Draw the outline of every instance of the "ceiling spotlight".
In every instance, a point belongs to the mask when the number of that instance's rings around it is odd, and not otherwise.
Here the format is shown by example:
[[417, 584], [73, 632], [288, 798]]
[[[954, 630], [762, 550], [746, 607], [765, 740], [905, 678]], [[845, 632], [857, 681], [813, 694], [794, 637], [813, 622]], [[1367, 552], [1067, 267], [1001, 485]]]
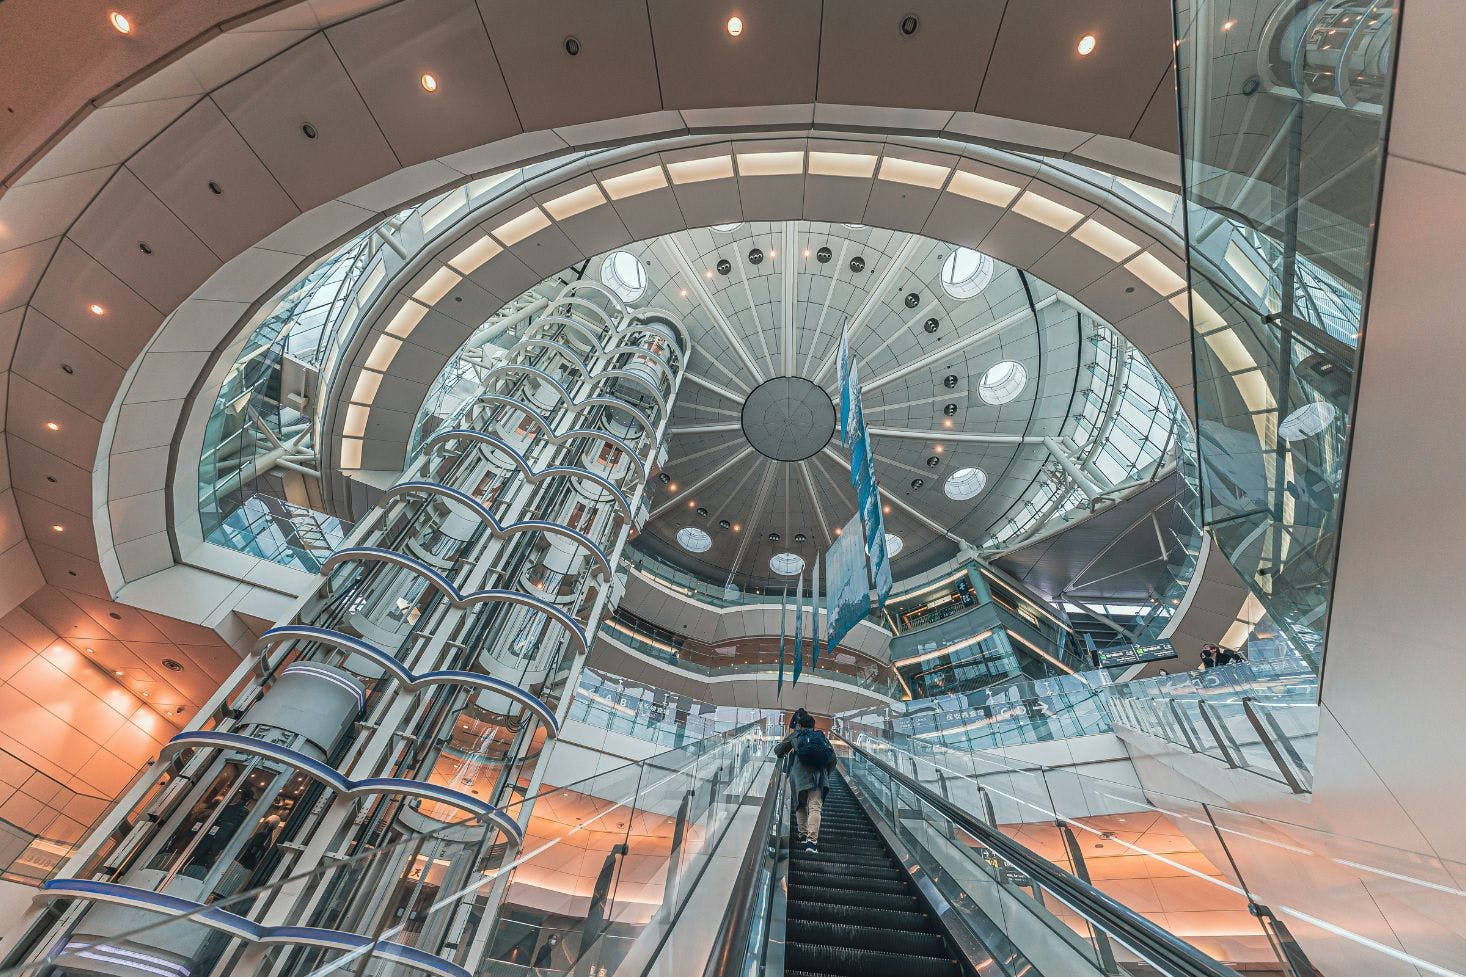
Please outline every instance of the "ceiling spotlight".
[[940, 324], [938, 318], [928, 318], [925, 322], [923, 327], [926, 333], [933, 334], [937, 332]]
[[910, 36], [915, 34], [919, 26], [919, 20], [917, 16], [913, 14], [907, 14], [900, 22], [900, 30], [903, 35]]
[[703, 517], [707, 517], [710, 513], [707, 507], [697, 507], [696, 511], [697, 515]]
[[782, 539], [781, 535], [778, 531], [769, 533], [767, 538], [771, 542], [778, 542]]
[[934, 453], [939, 454], [943, 453], [944, 449], [943, 445], [939, 444], [933, 446]]
[[60, 524], [55, 524], [51, 527], [54, 532], [58, 533], [62, 533], [65, 531], [65, 527]]
[[174, 672], [180, 672], [184, 670], [184, 666], [176, 660], [170, 659], [164, 659], [161, 664], [167, 669]]
[[803, 543], [807, 541], [807, 535], [801, 532], [802, 533], [796, 533], [793, 540], [797, 543]]
[[680, 297], [685, 299], [688, 295], [688, 290], [684, 288], [680, 290]]
[[852, 272], [858, 273], [864, 270], [866, 262], [862, 256], [857, 256], [852, 258], [849, 264], [849, 267]]
[[678, 486], [674, 483], [670, 483], [668, 486], [668, 490], [674, 493], [678, 490]]
[[821, 246], [816, 253], [816, 260], [820, 263], [828, 263], [832, 257], [832, 250], [827, 246]]
[[943, 419], [943, 426], [946, 428], [951, 428], [953, 425], [953, 421], [949, 418]]
[[943, 414], [949, 417], [954, 416], [958, 408], [956, 403], [948, 403], [943, 408]]
[[437, 92], [439, 87], [439, 82], [433, 74], [429, 73], [423, 73], [420, 78], [420, 85], [424, 91], [431, 94]]
[[811, 254], [811, 250], [807, 248], [803, 250], [803, 258], [809, 258]]
[[912, 292], [905, 295], [904, 302], [907, 308], [915, 308], [920, 302], [920, 297], [918, 293]]
[[1220, 29], [1224, 32], [1229, 32], [1236, 26], [1237, 22], [1235, 19], [1229, 19], [1222, 24]]
[[130, 19], [119, 11], [114, 11], [109, 14], [109, 21], [114, 29], [119, 33], [125, 35], [130, 35], [133, 29]]
[[101, 304], [93, 303], [88, 306], [88, 311], [94, 316], [99, 317], [105, 315], [106, 310]]
[[731, 262], [727, 259], [721, 259], [717, 262], [716, 269], [720, 275], [726, 276], [731, 273]]
[[941, 459], [935, 455], [929, 456], [926, 461], [927, 467], [935, 469], [940, 465]]
[[913, 479], [910, 484], [913, 490], [919, 490], [925, 485], [924, 479], [918, 477]]
[[1076, 49], [1079, 55], [1086, 56], [1093, 52], [1097, 43], [1095, 36], [1092, 34], [1085, 34], [1079, 41]]
[[667, 484], [671, 482], [671, 477], [669, 473], [665, 472], [658, 473], [658, 478], [663, 484]]
[[749, 251], [748, 256], [748, 261], [755, 266], [761, 264], [764, 258], [764, 252], [760, 249], [756, 247]]
[[575, 56], [579, 54], [581, 49], [581, 45], [577, 38], [572, 36], [566, 38], [564, 42], [564, 48], [567, 54], [571, 56]]
[[122, 676], [124, 674], [122, 670], [114, 670], [114, 675], [118, 676]]
[[737, 37], [741, 35], [744, 26], [741, 17], [737, 16], [733, 16], [728, 19], [726, 26], [727, 31], [730, 36]]
[[951, 374], [944, 377], [943, 382], [943, 386], [948, 389], [953, 389], [957, 386], [958, 380], [958, 376]]
[[891, 507], [888, 505], [884, 505], [882, 509], [883, 513], [887, 515], [891, 513]]
[[720, 529], [725, 530], [725, 531], [731, 529], [731, 522], [725, 519], [719, 521], [718, 525]]
[[53, 432], [59, 431], [61, 429], [61, 425], [57, 422], [53, 421], [47, 421], [44, 426], [49, 430]]

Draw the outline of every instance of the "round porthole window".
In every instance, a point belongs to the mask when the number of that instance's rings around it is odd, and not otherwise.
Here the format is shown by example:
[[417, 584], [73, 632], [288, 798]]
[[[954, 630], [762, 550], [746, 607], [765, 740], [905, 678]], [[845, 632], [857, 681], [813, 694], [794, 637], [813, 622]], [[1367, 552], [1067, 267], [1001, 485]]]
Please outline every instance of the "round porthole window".
[[678, 544], [688, 551], [694, 553], [701, 553], [706, 552], [711, 548], [712, 540], [708, 533], [698, 527], [685, 527], [677, 532], [676, 537]]
[[976, 296], [991, 282], [994, 272], [994, 263], [992, 258], [975, 250], [959, 247], [948, 256], [942, 267], [941, 284], [944, 291], [953, 298], [966, 299]]
[[984, 488], [986, 484], [986, 475], [981, 469], [970, 467], [958, 470], [948, 477], [944, 485], [944, 493], [953, 500], [962, 501], [970, 499], [978, 495]]
[[728, 223], [712, 225], [712, 230], [721, 233], [731, 233], [741, 226], [741, 222]]
[[769, 567], [774, 573], [785, 576], [793, 576], [802, 572], [805, 566], [805, 562], [803, 558], [792, 552], [778, 553], [769, 560]]
[[1278, 436], [1286, 442], [1293, 442], [1315, 436], [1327, 429], [1337, 415], [1337, 409], [1332, 405], [1325, 402], [1313, 402], [1300, 407], [1289, 414], [1278, 426]]
[[986, 404], [997, 406], [1008, 403], [1017, 398], [1027, 384], [1027, 373], [1024, 367], [1015, 361], [1003, 361], [988, 369], [979, 382], [979, 395]]
[[885, 533], [885, 539], [886, 549], [888, 557], [893, 558], [901, 551], [904, 546], [903, 540], [899, 536], [889, 533]]
[[605, 285], [626, 302], [631, 302], [638, 298], [645, 292], [647, 285], [645, 270], [635, 256], [626, 251], [616, 251], [606, 257], [601, 268], [601, 280]]

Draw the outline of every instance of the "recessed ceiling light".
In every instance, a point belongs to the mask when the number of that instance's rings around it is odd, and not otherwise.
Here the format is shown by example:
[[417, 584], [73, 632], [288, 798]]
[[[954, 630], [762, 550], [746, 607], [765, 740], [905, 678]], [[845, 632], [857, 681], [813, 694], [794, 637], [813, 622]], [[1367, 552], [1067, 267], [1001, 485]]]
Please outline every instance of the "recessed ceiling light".
[[129, 18], [120, 12], [114, 11], [109, 14], [109, 21], [114, 29], [119, 33], [124, 35], [128, 35], [132, 32], [133, 28]]
[[61, 426], [58, 422], [52, 421], [45, 422], [45, 427], [49, 430], [55, 432], [60, 430]]
[[106, 308], [97, 303], [93, 303], [88, 306], [88, 311], [94, 316], [100, 317], [106, 314]]
[[60, 524], [55, 524], [51, 526], [53, 532], [60, 533], [65, 532], [65, 527]]
[[439, 84], [437, 79], [432, 73], [423, 73], [420, 78], [420, 84], [424, 91], [428, 93], [434, 93], [438, 90]]
[[1079, 41], [1077, 47], [1078, 54], [1082, 56], [1086, 56], [1093, 52], [1097, 43], [1095, 36], [1091, 34], [1085, 34]]
[[741, 35], [744, 26], [741, 17], [733, 16], [728, 19], [726, 25], [726, 29], [730, 36], [736, 37]]
[[1221, 24], [1221, 30], [1224, 32], [1229, 32], [1236, 26], [1237, 22], [1235, 19], [1230, 19]]
[[679, 489], [675, 483], [671, 483], [668, 487], [670, 492], [675, 492]]
[[124, 671], [120, 670], [114, 670], [114, 674], [118, 676], [122, 676]]

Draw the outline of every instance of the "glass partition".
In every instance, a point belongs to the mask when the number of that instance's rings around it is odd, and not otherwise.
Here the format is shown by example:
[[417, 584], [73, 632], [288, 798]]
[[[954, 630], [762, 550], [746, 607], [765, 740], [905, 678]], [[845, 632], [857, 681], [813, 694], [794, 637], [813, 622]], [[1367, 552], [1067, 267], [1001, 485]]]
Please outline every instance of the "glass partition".
[[1380, 0], [1327, 0], [1239, 5], [1224, 0], [1199, 0], [1176, 5], [1177, 52], [1191, 292], [1170, 300], [1192, 320], [1203, 517], [1215, 540], [1298, 652], [1319, 665], [1334, 564], [1337, 514], [1346, 465], [1358, 346], [1362, 330], [1394, 62], [1395, 7]]

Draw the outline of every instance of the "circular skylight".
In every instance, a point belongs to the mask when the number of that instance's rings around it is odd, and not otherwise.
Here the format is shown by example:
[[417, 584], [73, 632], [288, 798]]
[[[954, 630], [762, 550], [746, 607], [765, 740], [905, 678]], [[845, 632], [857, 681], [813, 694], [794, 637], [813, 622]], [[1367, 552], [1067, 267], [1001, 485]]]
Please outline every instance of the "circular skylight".
[[889, 558], [893, 558], [901, 551], [904, 546], [904, 542], [897, 534], [885, 533], [885, 540], [887, 555]]
[[1278, 436], [1286, 442], [1292, 442], [1318, 435], [1327, 429], [1337, 415], [1337, 409], [1327, 402], [1312, 402], [1293, 411], [1278, 426]]
[[983, 375], [979, 383], [979, 394], [983, 401], [990, 405], [997, 406], [1011, 402], [1021, 393], [1027, 383], [1027, 373], [1024, 367], [1015, 361], [1003, 361], [988, 369]]
[[730, 233], [741, 226], [741, 222], [728, 223], [712, 225], [712, 230], [722, 233]]
[[645, 270], [635, 256], [626, 251], [617, 251], [606, 257], [601, 268], [601, 278], [603, 283], [625, 301], [630, 302], [638, 298], [645, 292], [647, 285]]
[[986, 484], [986, 475], [981, 469], [969, 467], [958, 470], [948, 477], [944, 485], [944, 493], [953, 500], [961, 501], [973, 498], [983, 490]]
[[778, 553], [770, 559], [769, 564], [770, 568], [774, 573], [785, 576], [793, 576], [802, 572], [805, 566], [805, 562], [803, 558], [792, 552]]
[[950, 254], [943, 264], [940, 283], [949, 296], [959, 299], [966, 299], [976, 296], [991, 282], [994, 272], [994, 263], [992, 258], [975, 250], [959, 247]]
[[701, 553], [706, 552], [711, 548], [712, 540], [708, 533], [698, 527], [683, 527], [676, 535], [677, 542], [686, 550], [693, 553]]

